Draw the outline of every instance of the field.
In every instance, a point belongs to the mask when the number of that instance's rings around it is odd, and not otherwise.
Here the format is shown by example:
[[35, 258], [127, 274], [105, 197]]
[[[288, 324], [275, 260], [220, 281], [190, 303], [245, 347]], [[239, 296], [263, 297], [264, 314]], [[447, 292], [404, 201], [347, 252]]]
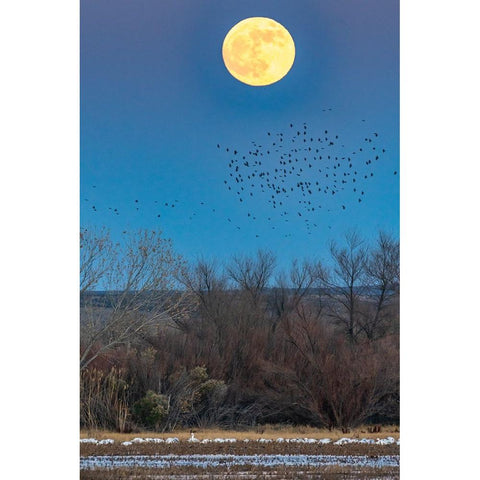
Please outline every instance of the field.
[[380, 433], [369, 433], [365, 427], [344, 435], [339, 431], [330, 431], [307, 428], [284, 428], [272, 426], [253, 431], [210, 430], [182, 431], [165, 434], [146, 432], [131, 434], [123, 434], [101, 431], [82, 431], [81, 436], [81, 480], [107, 479], [163, 479], [169, 478], [188, 479], [215, 478], [268, 479], [284, 478], [365, 479], [377, 479], [390, 480], [399, 478], [399, 432], [397, 427], [383, 427]]

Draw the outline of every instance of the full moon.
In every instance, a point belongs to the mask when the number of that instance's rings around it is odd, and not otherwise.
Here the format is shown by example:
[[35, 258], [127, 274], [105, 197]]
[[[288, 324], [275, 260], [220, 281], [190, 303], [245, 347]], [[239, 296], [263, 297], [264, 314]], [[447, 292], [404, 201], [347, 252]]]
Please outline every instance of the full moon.
[[251, 86], [263, 86], [272, 84], [280, 80], [289, 72], [293, 64], [295, 56], [295, 47], [293, 39], [287, 29], [277, 22], [269, 18], [261, 17], [251, 17], [241, 21], [231, 28], [223, 41], [222, 54], [225, 65], [230, 74], [238, 80]]

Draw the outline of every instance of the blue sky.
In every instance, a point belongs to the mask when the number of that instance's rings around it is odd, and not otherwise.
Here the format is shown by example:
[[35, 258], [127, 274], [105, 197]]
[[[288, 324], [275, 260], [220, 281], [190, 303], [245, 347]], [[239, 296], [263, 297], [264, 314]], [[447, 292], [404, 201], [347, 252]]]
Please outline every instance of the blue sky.
[[[119, 240], [123, 232], [143, 228], [162, 230], [172, 241], [176, 250], [191, 260], [199, 256], [224, 260], [237, 253], [250, 253], [266, 247], [278, 255], [281, 266], [296, 258], [325, 256], [329, 242], [353, 228], [369, 239], [382, 229], [397, 235], [399, 231], [399, 173], [399, 128], [399, 25], [397, 0], [273, 1], [229, 1], [81, 0], [80, 154], [81, 226], [107, 226]], [[264, 87], [251, 87], [233, 79], [224, 66], [221, 54], [222, 41], [232, 25], [250, 16], [269, 16], [286, 27], [295, 41], [296, 57], [292, 69], [280, 82]], [[273, 208], [270, 187], [261, 191], [258, 173], [280, 169], [281, 152], [273, 152], [272, 138], [283, 134], [286, 158], [299, 158], [296, 172], [285, 175], [283, 185], [289, 192], [281, 207]], [[245, 182], [253, 168], [243, 166], [242, 155], [252, 165], [252, 141], [265, 156], [254, 181]], [[305, 124], [310, 146], [321, 149], [318, 138], [330, 138], [320, 153], [293, 151], [301, 140]], [[347, 181], [333, 196], [324, 192], [326, 187], [334, 189], [332, 174], [336, 172]], [[310, 182], [318, 188], [306, 197], [296, 181]], [[241, 172], [244, 189], [239, 196], [235, 175]], [[228, 166], [233, 158], [239, 158], [239, 172]], [[342, 175], [357, 170], [357, 183]], [[302, 175], [296, 176], [303, 161]]]

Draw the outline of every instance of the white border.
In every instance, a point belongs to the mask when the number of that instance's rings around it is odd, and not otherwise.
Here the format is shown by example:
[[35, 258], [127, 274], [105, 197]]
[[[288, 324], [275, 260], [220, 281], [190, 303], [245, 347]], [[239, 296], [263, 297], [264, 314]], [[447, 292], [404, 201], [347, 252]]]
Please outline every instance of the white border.
[[65, 0], [25, 1], [2, 2], [0, 9], [0, 36], [2, 72], [0, 79], [1, 150], [0, 201], [2, 230], [0, 256], [3, 301], [0, 363], [2, 367], [2, 455], [5, 469], [22, 478], [78, 478], [78, 277], [79, 113], [79, 3]]
[[478, 148], [479, 76], [478, 61], [478, 3], [466, 0], [458, 2], [401, 0], [401, 270], [402, 280], [401, 331], [401, 479], [452, 478], [468, 478], [475, 470], [471, 463], [476, 456], [475, 437], [478, 431], [478, 316], [472, 303], [478, 296], [476, 275], [479, 271], [478, 252]]

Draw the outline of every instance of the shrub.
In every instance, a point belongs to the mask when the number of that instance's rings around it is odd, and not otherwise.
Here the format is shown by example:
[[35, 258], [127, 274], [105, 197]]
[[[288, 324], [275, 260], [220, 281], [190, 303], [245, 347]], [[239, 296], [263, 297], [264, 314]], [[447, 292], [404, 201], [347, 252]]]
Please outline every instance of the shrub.
[[143, 398], [136, 402], [133, 406], [133, 411], [137, 421], [139, 423], [146, 427], [151, 428], [158, 429], [160, 424], [164, 421], [167, 416], [169, 409], [169, 403], [168, 398], [164, 395], [158, 394], [149, 389]]

